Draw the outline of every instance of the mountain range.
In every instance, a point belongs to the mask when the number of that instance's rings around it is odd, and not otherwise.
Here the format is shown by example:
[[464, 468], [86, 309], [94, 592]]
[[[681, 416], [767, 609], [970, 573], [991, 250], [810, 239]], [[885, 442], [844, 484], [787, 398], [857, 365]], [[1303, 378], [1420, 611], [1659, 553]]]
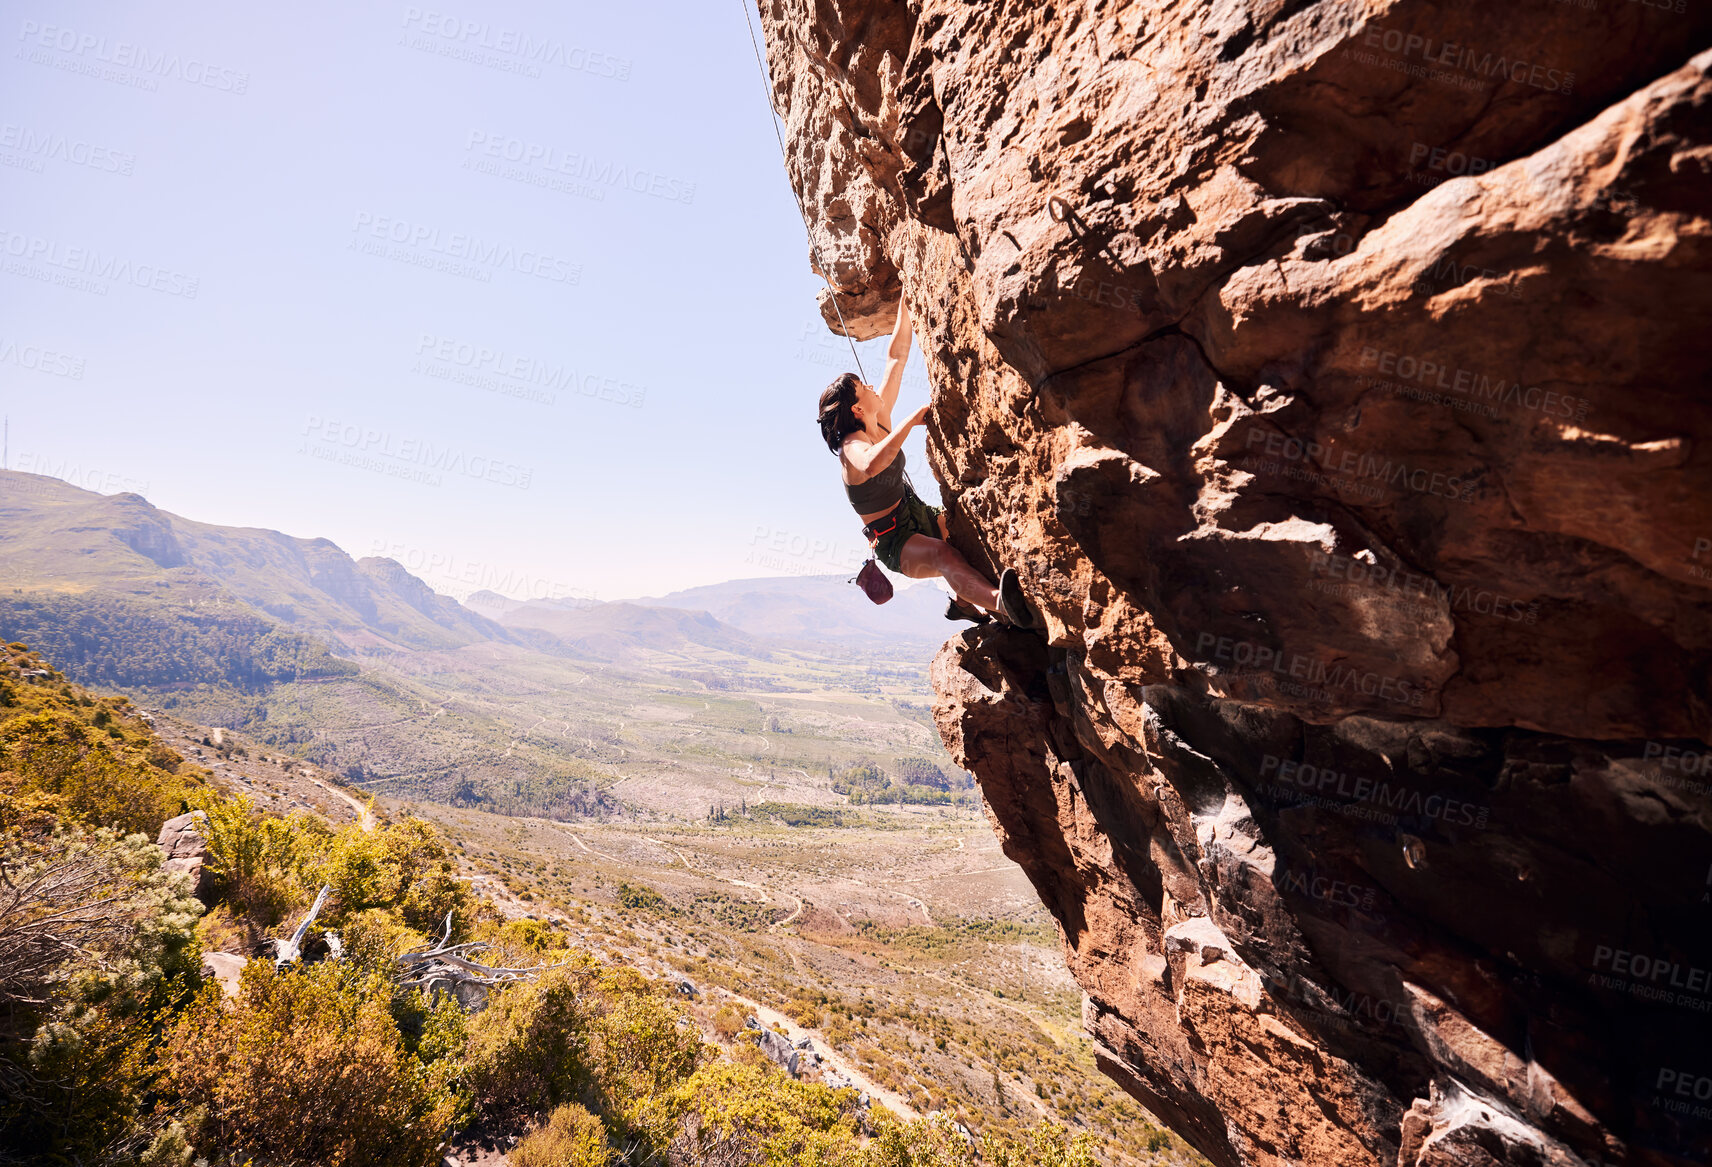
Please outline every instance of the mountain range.
[[824, 650], [932, 649], [955, 629], [941, 618], [945, 594], [933, 585], [902, 586], [890, 604], [876, 609], [856, 587], [833, 575], [738, 580], [628, 601], [519, 600], [479, 591], [462, 604], [436, 592], [391, 558], [352, 558], [330, 540], [299, 538], [268, 529], [206, 524], [161, 510], [134, 493], [103, 495], [38, 475], [0, 470], [0, 585], [12, 593], [0, 607], [0, 633], [11, 638], [33, 630], [16, 626], [23, 596], [96, 597], [135, 620], [202, 623], [239, 619], [263, 623], [318, 642], [335, 655], [454, 649], [486, 641], [614, 661], [642, 652], [703, 648], [761, 659], [780, 644]]
[[479, 592], [464, 605], [437, 593], [390, 558], [354, 559], [329, 540], [297, 538], [273, 530], [206, 524], [161, 510], [137, 494], [101, 495], [43, 476], [0, 471], [0, 640], [25, 642], [78, 682], [125, 691], [145, 705], [199, 725], [228, 727], [387, 793], [519, 814], [603, 814], [622, 799], [670, 815], [741, 797], [757, 782], [792, 783], [800, 798], [824, 799], [831, 774], [874, 764], [901, 775], [912, 758], [945, 761], [928, 713], [926, 665], [942, 639], [957, 629], [939, 616], [944, 595], [932, 586], [905, 587], [882, 609], [837, 577], [740, 580], [640, 600], [516, 600]]

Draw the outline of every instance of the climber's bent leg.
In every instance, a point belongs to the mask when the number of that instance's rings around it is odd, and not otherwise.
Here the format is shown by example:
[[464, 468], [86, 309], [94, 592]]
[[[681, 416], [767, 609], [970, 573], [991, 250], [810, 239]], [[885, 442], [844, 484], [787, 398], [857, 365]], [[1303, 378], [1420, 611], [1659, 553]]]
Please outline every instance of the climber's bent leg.
[[947, 542], [918, 533], [911, 536], [904, 545], [899, 556], [899, 572], [912, 578], [943, 578], [960, 599], [989, 611], [997, 611], [998, 589], [972, 567], [954, 547]]

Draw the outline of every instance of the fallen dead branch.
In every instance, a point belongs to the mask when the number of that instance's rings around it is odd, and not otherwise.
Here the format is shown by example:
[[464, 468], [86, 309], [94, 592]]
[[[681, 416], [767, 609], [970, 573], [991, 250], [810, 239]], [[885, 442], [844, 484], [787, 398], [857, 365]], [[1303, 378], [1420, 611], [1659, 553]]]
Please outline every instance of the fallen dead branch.
[[532, 980], [543, 971], [556, 966], [544, 964], [526, 968], [518, 968], [489, 965], [473, 959], [474, 955], [491, 947], [488, 943], [480, 941], [450, 944], [453, 914], [448, 911], [442, 937], [425, 949], [409, 951], [395, 958], [402, 968], [399, 984], [423, 988], [435, 995], [444, 990], [467, 1006], [481, 1002], [491, 988], [510, 983]]

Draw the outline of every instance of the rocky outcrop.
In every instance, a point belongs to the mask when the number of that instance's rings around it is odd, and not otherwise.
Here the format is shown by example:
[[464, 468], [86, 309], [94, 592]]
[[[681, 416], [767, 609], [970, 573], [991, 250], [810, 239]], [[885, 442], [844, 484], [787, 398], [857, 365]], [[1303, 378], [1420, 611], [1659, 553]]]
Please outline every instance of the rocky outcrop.
[[768, 1028], [759, 1028], [757, 1036], [758, 1046], [762, 1053], [793, 1077], [798, 1077], [802, 1055], [786, 1036]]
[[208, 845], [205, 832], [206, 813], [197, 809], [164, 821], [157, 840], [164, 853], [163, 868], [169, 872], [187, 874], [191, 882], [191, 894], [203, 899], [207, 884], [205, 868], [208, 854]]
[[971, 5], [939, 0], [760, 0], [790, 171], [853, 332], [876, 334], [901, 290], [933, 384], [929, 453], [971, 562], [1019, 568], [1045, 631], [971, 630], [936, 660], [937, 718], [949, 749], [979, 779], [996, 830], [1057, 918], [1105, 1069], [1218, 1165], [1692, 1164], [1712, 1151], [1712, 496], [1712, 76], [1712, 8], [1663, 0], [1307, 3]]

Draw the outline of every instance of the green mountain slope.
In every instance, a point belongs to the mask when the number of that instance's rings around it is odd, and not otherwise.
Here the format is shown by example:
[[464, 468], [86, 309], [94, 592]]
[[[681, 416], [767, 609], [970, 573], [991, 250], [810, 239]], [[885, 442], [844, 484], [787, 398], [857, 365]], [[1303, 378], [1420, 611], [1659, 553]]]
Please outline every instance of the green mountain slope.
[[391, 559], [353, 560], [328, 539], [303, 539], [264, 529], [224, 527], [192, 521], [159, 509], [136, 494], [101, 495], [41, 476], [0, 470], [0, 546], [6, 550], [0, 581], [14, 592], [105, 593], [171, 609], [173, 618], [221, 614], [233, 609], [325, 640], [331, 645], [371, 651], [388, 647], [447, 649], [491, 639], [512, 639], [500, 626], [434, 592]]

